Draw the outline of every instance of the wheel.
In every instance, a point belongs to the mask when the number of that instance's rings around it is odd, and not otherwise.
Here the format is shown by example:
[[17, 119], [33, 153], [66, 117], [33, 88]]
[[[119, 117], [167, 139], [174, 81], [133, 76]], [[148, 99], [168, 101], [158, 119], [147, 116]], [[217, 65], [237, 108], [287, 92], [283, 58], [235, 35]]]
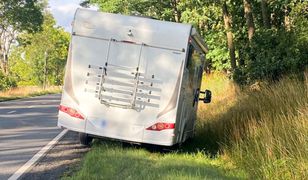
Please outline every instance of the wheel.
[[79, 138], [80, 144], [87, 146], [89, 146], [93, 139], [93, 138], [88, 135], [89, 134], [83, 133], [79, 133]]

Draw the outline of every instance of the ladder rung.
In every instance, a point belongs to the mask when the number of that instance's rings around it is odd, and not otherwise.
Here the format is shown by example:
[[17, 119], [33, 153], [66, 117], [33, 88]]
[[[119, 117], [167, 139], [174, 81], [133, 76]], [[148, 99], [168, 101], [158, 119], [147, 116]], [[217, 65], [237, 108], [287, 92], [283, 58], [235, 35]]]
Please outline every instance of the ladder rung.
[[108, 92], [115, 93], [119, 93], [129, 95], [133, 95], [133, 92], [131, 91], [127, 91], [111, 88], [109, 88], [105, 87], [104, 89], [105, 93], [107, 91]]
[[89, 65], [88, 68], [97, 69], [102, 70], [104, 68], [101, 66], [93, 65]]
[[112, 71], [108, 71], [107, 69], [107, 76], [105, 77], [113, 77], [127, 79], [133, 79], [136, 77], [130, 73], [126, 73], [126, 74], [122, 72]]
[[138, 105], [145, 105], [147, 107], [152, 107], [159, 108], [159, 104], [150, 103], [148, 102], [140, 101], [136, 100], [135, 105], [135, 106]]
[[139, 85], [137, 89], [139, 90], [137, 91], [142, 90], [146, 90], [158, 92], [159, 92], [163, 91], [159, 88], [148, 86], [143, 85]]
[[158, 96], [147, 94], [141, 93], [137, 93], [136, 96], [139, 97], [149, 99], [153, 99], [160, 100], [160, 96]]
[[101, 95], [101, 100], [103, 100], [107, 102], [110, 101], [118, 101], [122, 102], [131, 103], [131, 99], [127, 99], [114, 97], [113, 96]]
[[94, 93], [98, 93], [98, 90], [85, 88], [85, 92]]
[[111, 68], [109, 67], [114, 68], [118, 68], [124, 70], [136, 70], [136, 67], [131, 67], [116, 65], [112, 64], [108, 64], [107, 68]]
[[104, 85], [105, 84], [116, 85], [120, 86], [133, 87], [136, 85], [132, 83], [127, 83], [115, 80], [109, 79], [105, 79]]

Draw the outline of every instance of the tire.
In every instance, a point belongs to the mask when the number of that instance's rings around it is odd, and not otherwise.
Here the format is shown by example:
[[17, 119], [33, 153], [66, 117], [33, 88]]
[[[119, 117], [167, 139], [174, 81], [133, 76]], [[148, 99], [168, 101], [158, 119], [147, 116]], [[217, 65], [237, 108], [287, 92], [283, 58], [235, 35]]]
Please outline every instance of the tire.
[[90, 146], [91, 142], [92, 142], [93, 138], [88, 135], [89, 134], [83, 133], [79, 133], [79, 138], [80, 144], [84, 145], [85, 146]]

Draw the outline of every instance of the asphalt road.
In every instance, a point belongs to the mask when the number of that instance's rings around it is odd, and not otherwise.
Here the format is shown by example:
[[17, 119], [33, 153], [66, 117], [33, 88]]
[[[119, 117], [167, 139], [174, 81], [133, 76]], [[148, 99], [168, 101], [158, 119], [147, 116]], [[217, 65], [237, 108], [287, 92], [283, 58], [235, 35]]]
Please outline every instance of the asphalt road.
[[30, 159], [45, 145], [62, 131], [57, 126], [57, 113], [61, 95], [57, 94], [58, 95], [49, 95], [4, 102], [0, 103], [0, 180], [8, 179], [11, 175]]

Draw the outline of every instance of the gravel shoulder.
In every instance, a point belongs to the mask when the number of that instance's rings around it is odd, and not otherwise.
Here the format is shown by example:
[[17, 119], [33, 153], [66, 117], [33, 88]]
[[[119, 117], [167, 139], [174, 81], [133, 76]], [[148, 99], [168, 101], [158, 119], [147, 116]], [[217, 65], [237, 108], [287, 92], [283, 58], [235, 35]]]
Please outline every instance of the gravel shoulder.
[[34, 167], [21, 178], [23, 180], [37, 180], [41, 179], [48, 180], [60, 179], [64, 175], [69, 175], [73, 169], [78, 168], [80, 162], [84, 154], [89, 151], [90, 148], [85, 147], [79, 144], [78, 137], [78, 133], [70, 131], [55, 145], [55, 147], [48, 152]]

